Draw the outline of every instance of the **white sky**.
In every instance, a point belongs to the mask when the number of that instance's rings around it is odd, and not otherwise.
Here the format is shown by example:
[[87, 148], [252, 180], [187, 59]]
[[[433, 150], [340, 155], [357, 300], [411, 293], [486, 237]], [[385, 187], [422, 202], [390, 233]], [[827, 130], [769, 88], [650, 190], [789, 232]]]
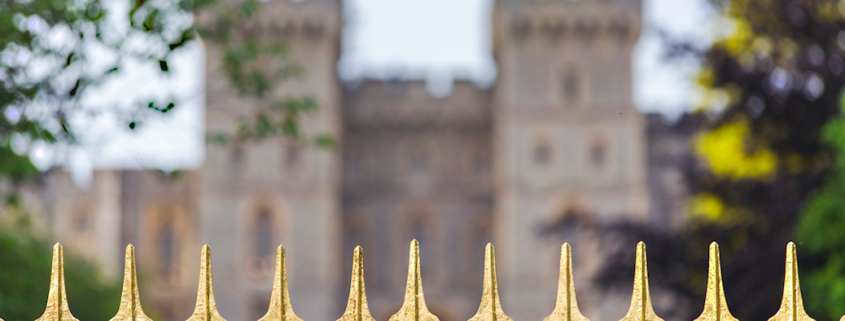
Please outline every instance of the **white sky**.
[[[489, 28], [492, 0], [345, 0], [344, 9], [350, 23], [345, 31], [342, 57], [337, 69], [343, 78], [350, 78], [362, 75], [381, 77], [399, 72], [421, 78], [435, 79], [466, 78], [487, 82], [495, 78], [495, 65], [490, 52]], [[93, 168], [158, 168], [167, 170], [199, 167], [204, 156], [203, 95], [204, 78], [203, 74], [204, 58], [201, 44], [195, 44], [169, 62], [172, 72], [170, 79], [162, 79], [154, 74], [156, 66], [131, 65], [124, 69], [122, 77], [97, 94], [108, 99], [116, 98], [109, 95], [113, 88], [137, 88], [134, 95], [119, 97], [126, 100], [154, 96], [171, 89], [198, 93], [197, 98], [175, 109], [171, 115], [149, 122], [133, 133], [118, 127], [125, 125], [101, 126], [108, 139], [101, 144], [64, 152], [32, 146], [30, 154], [38, 164], [47, 164], [61, 155], [68, 160], [78, 183], [85, 185]], [[661, 44], [654, 30], [656, 25], [674, 36], [697, 40], [706, 45], [714, 35], [714, 15], [704, 0], [643, 0], [643, 32], [634, 54], [634, 104], [642, 111], [654, 111], [676, 115], [693, 105], [696, 92], [691, 82], [697, 68], [694, 63], [668, 63], [660, 59]]]

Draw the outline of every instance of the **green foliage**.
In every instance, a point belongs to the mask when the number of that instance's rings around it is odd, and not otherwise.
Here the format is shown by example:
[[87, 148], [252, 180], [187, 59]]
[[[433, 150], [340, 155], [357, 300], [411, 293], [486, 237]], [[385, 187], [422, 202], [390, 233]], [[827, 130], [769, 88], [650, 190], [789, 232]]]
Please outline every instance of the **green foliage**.
[[247, 0], [234, 3], [222, 3], [209, 10], [214, 16], [213, 22], [199, 26], [198, 32], [214, 45], [222, 48], [222, 64], [230, 84], [241, 98], [256, 99], [258, 108], [252, 117], [245, 117], [238, 119], [234, 132], [211, 133], [207, 140], [215, 144], [241, 144], [248, 141], [258, 141], [280, 136], [301, 143], [312, 143], [319, 147], [330, 148], [334, 145], [334, 140], [326, 134], [310, 134], [305, 132], [301, 125], [301, 117], [318, 112], [318, 103], [312, 95], [280, 97], [271, 94], [290, 80], [298, 80], [307, 76], [304, 67], [290, 60], [290, 49], [286, 44], [275, 39], [267, 39], [254, 34], [245, 26], [252, 26], [260, 13], [261, 3], [257, 0]]
[[814, 268], [802, 276], [805, 292], [807, 309], [830, 320], [836, 320], [845, 313], [845, 308], [842, 304], [845, 300], [845, 239], [845, 203], [845, 116], [840, 115], [828, 123], [824, 128], [823, 140], [830, 145], [834, 152], [835, 160], [833, 168], [820, 189], [814, 193], [802, 213], [797, 230], [797, 237], [802, 247], [814, 261]]
[[[171, 55], [202, 35], [207, 41], [223, 49], [222, 64], [230, 83], [242, 97], [260, 101], [256, 117], [239, 120], [236, 132], [215, 133], [211, 142], [242, 142], [247, 139], [264, 139], [279, 136], [300, 141], [307, 139], [299, 125], [302, 115], [316, 113], [317, 107], [314, 97], [270, 97], [286, 80], [305, 77], [304, 68], [288, 59], [289, 50], [285, 43], [275, 40], [260, 39], [243, 28], [254, 23], [261, 11], [262, 3], [257, 0], [232, 1], [200, 0], [126, 0], [130, 6], [125, 16], [111, 19], [117, 13], [107, 12], [111, 0], [11, 0], [0, 2], [0, 114], [0, 144], [0, 153], [3, 157], [0, 166], [0, 177], [22, 177], [31, 174], [32, 165], [27, 158], [9, 154], [12, 135], [23, 135], [26, 139], [65, 144], [77, 144], [80, 131], [88, 129], [79, 125], [79, 119], [108, 116], [125, 122], [125, 128], [133, 131], [143, 124], [144, 118], [167, 113], [180, 105], [183, 93], [169, 93], [171, 97], [164, 101], [100, 102], [105, 106], [93, 106], [85, 101], [86, 93], [120, 73], [122, 65], [129, 60], [145, 63], [165, 74], [170, 72], [174, 66], [168, 62]], [[325, 135], [315, 140], [319, 146], [328, 146], [329, 139]], [[213, 23], [200, 24], [202, 14], [211, 14]], [[92, 60], [92, 48], [96, 48], [99, 56], [115, 58]]]
[[[9, 320], [34, 320], [42, 314], [46, 306], [51, 270], [51, 246], [42, 239], [34, 236], [26, 222], [19, 222], [10, 226], [0, 228], [0, 266], [2, 270], [0, 277], [0, 317]], [[115, 279], [105, 279], [96, 267], [88, 262], [80, 259], [71, 252], [65, 252], [64, 266], [67, 297], [73, 315], [81, 320], [109, 320], [117, 311], [120, 299], [121, 284]]]
[[[701, 163], [686, 164], [685, 175], [692, 193], [691, 209], [695, 211], [692, 223], [679, 232], [623, 228], [659, 251], [650, 253], [649, 261], [656, 260], [664, 272], [659, 285], [673, 290], [679, 300], [688, 299], [684, 319], [692, 319], [700, 312], [706, 269], [706, 245], [713, 240], [720, 243], [725, 293], [731, 312], [741, 320], [766, 320], [776, 312], [781, 302], [785, 244], [794, 237], [798, 226], [798, 244], [805, 301], [811, 316], [819, 320], [837, 320], [843, 312], [844, 293], [845, 239], [841, 234], [845, 225], [845, 179], [843, 149], [831, 145], [845, 146], [845, 126], [842, 119], [840, 97], [845, 79], [845, 5], [840, 1], [816, 0], [711, 0], [717, 10], [733, 24], [732, 33], [707, 48], [699, 49], [687, 43], [678, 43], [669, 54], [691, 54], [703, 63], [698, 82], [705, 92], [701, 110], [709, 114], [701, 135], [692, 141]], [[609, 266], [603, 278], [610, 281], [614, 266]]]

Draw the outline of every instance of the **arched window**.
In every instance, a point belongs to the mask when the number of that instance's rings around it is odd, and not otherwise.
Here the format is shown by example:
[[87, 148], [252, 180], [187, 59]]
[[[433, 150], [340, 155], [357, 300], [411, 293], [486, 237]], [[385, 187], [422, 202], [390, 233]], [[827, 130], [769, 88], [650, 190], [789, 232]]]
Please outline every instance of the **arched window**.
[[253, 255], [260, 257], [273, 256], [273, 249], [272, 220], [270, 212], [266, 209], [262, 209], [258, 214], [254, 222], [253, 235]]
[[178, 275], [178, 246], [173, 224], [168, 218], [162, 224], [159, 230], [158, 243], [159, 279], [164, 282], [171, 284], [176, 284]]
[[246, 274], [256, 279], [260, 279], [273, 274], [275, 255], [273, 224], [273, 218], [270, 210], [266, 208], [260, 208], [257, 212], [249, 226], [247, 234], [248, 239], [246, 263], [245, 261]]

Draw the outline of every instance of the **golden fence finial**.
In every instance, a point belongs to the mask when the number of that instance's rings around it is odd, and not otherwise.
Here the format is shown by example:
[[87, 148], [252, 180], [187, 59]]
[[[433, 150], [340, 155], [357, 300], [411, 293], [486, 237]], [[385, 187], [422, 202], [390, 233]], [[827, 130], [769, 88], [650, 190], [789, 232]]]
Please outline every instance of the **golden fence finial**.
[[206, 243], [202, 248], [201, 253], [201, 261], [196, 305], [193, 313], [187, 321], [227, 321], [220, 316], [216, 306], [214, 295], [210, 248]]
[[630, 307], [626, 316], [619, 321], [664, 321], [655, 314], [650, 297], [648, 282], [646, 251], [644, 242], [640, 241], [637, 245], [635, 272], [635, 278], [633, 288], [633, 293]]
[[303, 321], [297, 317], [293, 311], [290, 301], [289, 292], [287, 283], [286, 266], [286, 255], [284, 246], [280, 245], [277, 249], [276, 259], [274, 280], [269, 309], [267, 313], [258, 321]]
[[375, 321], [370, 312], [368, 306], [365, 285], [363, 265], [363, 250], [359, 245], [354, 250], [353, 263], [350, 290], [347, 307], [344, 313], [337, 321]]
[[487, 243], [485, 251], [485, 258], [482, 296], [480, 305], [476, 315], [469, 319], [469, 321], [513, 321], [503, 311], [501, 305], [498, 290], [495, 254], [495, 250], [491, 243]]
[[815, 321], [809, 317], [804, 309], [800, 288], [797, 264], [797, 253], [795, 243], [789, 242], [787, 246], [783, 296], [780, 310], [768, 321]]
[[428, 310], [425, 303], [421, 280], [420, 269], [419, 242], [415, 238], [411, 243], [410, 248], [409, 269], [407, 281], [405, 297], [401, 309], [395, 314], [389, 318], [389, 321], [439, 321], [439, 319]]
[[589, 321], [589, 319], [583, 316], [578, 308], [574, 285], [571, 247], [568, 243], [564, 243], [561, 249], [559, 280], [556, 303], [555, 308], [551, 315], [545, 318], [544, 321]]
[[693, 321], [738, 321], [729, 311], [725, 297], [720, 264], [721, 266], [719, 247], [716, 242], [711, 242], [709, 252], [709, 259], [707, 289], [703, 313]]
[[60, 243], [56, 243], [53, 248], [52, 259], [51, 278], [47, 304], [45, 311], [42, 316], [34, 321], [78, 321], [71, 313], [68, 307], [65, 288], [63, 253], [63, 248]]
[[115, 316], [109, 321], [152, 321], [144, 312], [140, 303], [135, 260], [135, 247], [130, 243], [126, 248], [125, 255], [125, 264], [123, 286], [119, 310]]

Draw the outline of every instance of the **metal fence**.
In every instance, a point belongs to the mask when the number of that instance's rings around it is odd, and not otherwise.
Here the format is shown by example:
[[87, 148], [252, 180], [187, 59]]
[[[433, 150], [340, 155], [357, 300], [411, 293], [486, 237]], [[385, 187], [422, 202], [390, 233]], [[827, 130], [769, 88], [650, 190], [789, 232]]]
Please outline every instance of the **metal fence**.
[[[428, 310], [425, 303], [420, 271], [419, 243], [415, 240], [410, 245], [409, 269], [404, 302], [401, 308], [389, 321], [438, 321], [437, 317]], [[543, 321], [589, 321], [578, 310], [573, 279], [571, 247], [565, 243], [561, 250], [560, 273], [555, 310]], [[791, 241], [787, 246], [783, 297], [780, 309], [769, 321], [805, 321], [812, 320], [804, 310], [800, 289], [797, 269], [796, 246]], [[710, 245], [708, 278], [704, 309], [701, 316], [693, 321], [735, 321], [726, 304], [721, 275], [719, 247], [715, 242]], [[633, 293], [628, 313], [621, 321], [662, 321], [653, 310], [649, 292], [645, 243], [639, 242], [637, 246]], [[46, 311], [37, 321], [78, 321], [71, 313], [66, 299], [63, 266], [63, 247], [57, 243], [53, 249], [51, 280]], [[499, 301], [494, 247], [490, 243], [486, 247], [482, 298], [477, 314], [468, 321], [513, 321], [504, 312]], [[135, 248], [130, 244], [126, 249], [123, 287], [119, 311], [111, 321], [152, 321], [144, 312], [140, 304], [135, 264]], [[196, 304], [194, 312], [187, 321], [225, 321], [217, 311], [214, 295], [210, 247], [204, 244], [201, 253], [201, 260]], [[302, 321], [293, 312], [288, 293], [284, 246], [277, 248], [274, 281], [268, 313], [258, 321]], [[359, 245], [354, 251], [352, 277], [347, 308], [338, 321], [375, 321], [368, 308], [363, 269], [363, 250]]]

